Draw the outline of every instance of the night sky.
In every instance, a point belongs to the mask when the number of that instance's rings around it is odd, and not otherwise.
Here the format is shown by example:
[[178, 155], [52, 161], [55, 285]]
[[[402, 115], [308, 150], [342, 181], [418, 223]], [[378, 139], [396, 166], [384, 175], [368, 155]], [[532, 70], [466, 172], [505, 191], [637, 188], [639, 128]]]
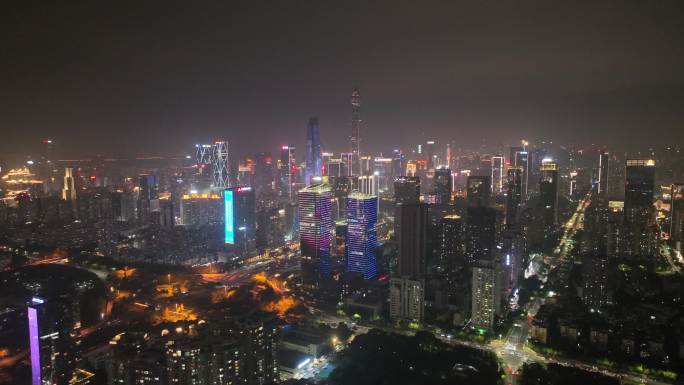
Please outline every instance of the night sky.
[[55, 138], [59, 156], [178, 154], [188, 151], [194, 143], [225, 137], [239, 155], [275, 150], [279, 144], [290, 142], [303, 149], [307, 117], [319, 116], [323, 146], [328, 150], [346, 150], [350, 126], [350, 96], [353, 86], [361, 89], [363, 120], [362, 151], [406, 147], [428, 137], [464, 144], [506, 144], [524, 138], [547, 138], [583, 144], [597, 142], [628, 146], [684, 142], [684, 1], [474, 1], [412, 2], [286, 1], [263, 2], [205, 1], [129, 1], [95, 2], [59, 1], [42, 4], [20, 1], [3, 4], [0, 19], [0, 156], [21, 155], [34, 150], [42, 137]]

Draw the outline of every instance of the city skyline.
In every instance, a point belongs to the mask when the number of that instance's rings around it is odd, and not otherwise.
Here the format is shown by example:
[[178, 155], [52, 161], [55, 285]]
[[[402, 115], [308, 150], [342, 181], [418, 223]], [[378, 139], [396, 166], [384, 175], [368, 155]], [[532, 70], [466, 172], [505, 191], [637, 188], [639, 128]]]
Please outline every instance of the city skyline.
[[[682, 43], [681, 8], [674, 2], [612, 6], [606, 4], [549, 6], [527, 1], [515, 6], [441, 5], [418, 10], [395, 2], [329, 10], [319, 3], [279, 4], [188, 9], [179, 3], [167, 3], [162, 10], [150, 5], [96, 9], [69, 5], [19, 5], [5, 15], [10, 58], [0, 66], [5, 96], [0, 112], [3, 139], [0, 150], [6, 156], [21, 155], [43, 137], [54, 138], [64, 156], [140, 156], [152, 153], [184, 153], [188, 144], [225, 139], [249, 155], [265, 145], [274, 149], [287, 142], [303, 149], [307, 117], [320, 117], [322, 147], [335, 152], [347, 150], [351, 130], [350, 91], [358, 87], [363, 97], [362, 152], [388, 151], [394, 147], [407, 147], [419, 138], [453, 140], [459, 145], [479, 145], [484, 137], [491, 145], [514, 143], [519, 137], [571, 141], [581, 144], [615, 142], [620, 146], [657, 145], [680, 139], [684, 100]], [[393, 133], [390, 144], [382, 139]]]
[[672, 1], [564, 3], [543, 1], [487, 2], [250, 2], [191, 3], [20, 3], [5, 7], [0, 23], [4, 60], [0, 60], [0, 251], [0, 384], [45, 385], [458, 385], [675, 384], [684, 381], [684, 4]]

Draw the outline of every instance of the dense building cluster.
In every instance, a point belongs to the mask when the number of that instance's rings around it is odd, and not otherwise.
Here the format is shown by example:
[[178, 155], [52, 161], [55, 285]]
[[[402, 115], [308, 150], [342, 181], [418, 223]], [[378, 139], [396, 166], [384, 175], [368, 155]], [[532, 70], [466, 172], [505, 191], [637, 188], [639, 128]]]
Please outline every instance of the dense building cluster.
[[[316, 327], [383, 327], [398, 331], [440, 328], [443, 339], [464, 338], [482, 342], [498, 336], [504, 347], [522, 349], [529, 334], [536, 349], [556, 348], [568, 354], [587, 354], [665, 369], [680, 369], [684, 353], [684, 325], [680, 321], [682, 242], [684, 235], [684, 173], [678, 148], [651, 150], [648, 156], [610, 152], [604, 147], [575, 148], [544, 141], [470, 150], [458, 147], [456, 143], [426, 139], [407, 150], [373, 153], [362, 147], [361, 93], [352, 91], [352, 131], [347, 152], [327, 152], [320, 140], [325, 127], [315, 116], [306, 121], [306, 148], [300, 162], [294, 144], [281, 145], [279, 158], [266, 151], [237, 160], [227, 139], [195, 146], [195, 155], [175, 158], [52, 160], [53, 142], [45, 143], [43, 158], [3, 173], [0, 224], [2, 266], [11, 271], [24, 265], [74, 265], [95, 272], [107, 284], [99, 317], [84, 319], [80, 315], [95, 305], [44, 292], [36, 282], [16, 276], [27, 291], [6, 303], [2, 329], [6, 336], [19, 330], [27, 337], [33, 385], [80, 383], [106, 378], [108, 384], [262, 384], [325, 374], [336, 347], [343, 350], [345, 340]], [[232, 298], [243, 304], [227, 312], [217, 309]], [[129, 280], [138, 270], [150, 273], [146, 280]]]

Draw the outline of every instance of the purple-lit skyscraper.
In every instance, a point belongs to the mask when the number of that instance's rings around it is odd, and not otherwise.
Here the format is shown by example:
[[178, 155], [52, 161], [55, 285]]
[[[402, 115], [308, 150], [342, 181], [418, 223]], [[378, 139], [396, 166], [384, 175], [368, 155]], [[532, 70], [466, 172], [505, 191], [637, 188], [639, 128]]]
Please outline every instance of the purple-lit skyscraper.
[[329, 184], [318, 184], [301, 189], [298, 193], [298, 201], [300, 244], [302, 259], [302, 269], [306, 280], [311, 283], [329, 277], [331, 272], [330, 251], [332, 236], [332, 192]]
[[38, 324], [38, 314], [37, 307], [43, 303], [43, 300], [38, 298], [33, 298], [31, 304], [28, 308], [29, 343], [31, 364], [31, 385], [42, 385], [41, 374], [41, 361], [40, 336]]
[[54, 298], [49, 301], [42, 298], [33, 297], [28, 305], [27, 310], [30, 358], [31, 366], [31, 385], [56, 385], [72, 383], [78, 362], [78, 355], [76, 343], [77, 329], [80, 323], [78, 319], [78, 303], [66, 298]]
[[312, 117], [308, 120], [307, 129], [306, 156], [305, 181], [306, 185], [312, 184], [312, 177], [321, 177], [322, 167], [322, 157], [320, 139], [320, 134], [318, 118]]
[[375, 277], [377, 273], [375, 250], [377, 243], [376, 228], [378, 208], [378, 198], [372, 195], [357, 193], [351, 193], [346, 200], [346, 208], [347, 228], [346, 245], [347, 271], [363, 274], [364, 279], [369, 279]]

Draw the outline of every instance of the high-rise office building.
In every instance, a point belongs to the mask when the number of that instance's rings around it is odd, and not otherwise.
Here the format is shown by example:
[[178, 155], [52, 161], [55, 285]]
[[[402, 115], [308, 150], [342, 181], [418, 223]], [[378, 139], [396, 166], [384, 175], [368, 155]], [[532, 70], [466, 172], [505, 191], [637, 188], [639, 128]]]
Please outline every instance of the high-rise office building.
[[72, 168], [65, 168], [65, 172], [62, 193], [62, 199], [69, 201], [75, 201], [77, 197], [77, 192], [76, 192]]
[[164, 199], [160, 199], [160, 208], [159, 223], [160, 227], [169, 229], [174, 227], [176, 223], [174, 212], [174, 200], [165, 197]]
[[601, 196], [606, 195], [608, 190], [609, 170], [609, 153], [603, 149], [599, 154], [599, 159], [597, 177], [597, 193]]
[[469, 176], [467, 179], [467, 197], [468, 207], [488, 207], [491, 193], [491, 180], [489, 176]]
[[678, 183], [671, 185], [671, 198], [670, 221], [670, 238], [671, 242], [676, 249], [682, 251], [682, 243], [684, 243], [684, 184]]
[[199, 227], [210, 224], [218, 224], [223, 222], [223, 204], [221, 195], [217, 193], [195, 193], [191, 194], [185, 194], [180, 197], [180, 208], [181, 222], [184, 226]]
[[360, 175], [360, 140], [361, 142], [360, 135], [361, 123], [362, 123], [360, 111], [361, 106], [360, 93], [358, 89], [354, 89], [352, 92], [350, 103], [351, 102], [352, 113], [351, 122], [351, 129], [350, 144], [351, 162], [349, 171], [349, 175], [356, 176]]
[[266, 208], [258, 209], [256, 215], [256, 246], [260, 251], [281, 245], [284, 239], [283, 226], [284, 214], [282, 219], [278, 208], [273, 207], [271, 208]]
[[363, 193], [376, 196], [379, 195], [379, 180], [378, 175], [362, 175], [357, 178], [358, 190]]
[[434, 194], [437, 198], [440, 204], [449, 204], [451, 201], [452, 185], [452, 181], [451, 170], [447, 168], [437, 168], [434, 172]]
[[33, 297], [30, 302], [27, 309], [28, 321], [29, 349], [31, 370], [31, 385], [65, 385], [70, 383], [74, 375], [78, 361], [78, 353], [76, 347], [76, 341], [80, 320], [78, 303], [66, 298], [57, 297], [49, 299]]
[[222, 190], [231, 186], [229, 172], [230, 174], [229, 161], [228, 142], [224, 141], [216, 141], [213, 146], [213, 152], [210, 158], [212, 163], [213, 189]]
[[420, 178], [413, 176], [400, 176], [395, 178], [394, 183], [394, 187], [395, 203], [419, 203], [420, 199]]
[[345, 213], [346, 209], [346, 199], [349, 194], [352, 190], [352, 185], [350, 177], [340, 176], [342, 177], [334, 177], [330, 178], [330, 182], [332, 186], [333, 195], [334, 199], [333, 216], [336, 220], [347, 218]]
[[522, 200], [522, 169], [515, 167], [509, 169], [507, 172], [507, 183], [506, 212], [505, 216], [506, 228], [513, 229], [517, 224], [518, 210]]
[[394, 149], [392, 157], [392, 164], [393, 174], [395, 177], [404, 176], [406, 175], [406, 156], [398, 149]]
[[271, 153], [267, 152], [263, 152], [255, 154], [254, 174], [254, 181], [253, 186], [256, 199], [256, 205], [257, 209], [268, 208], [272, 208], [275, 204], [275, 198], [276, 192], [274, 188], [274, 184], [275, 182], [273, 161]]
[[317, 117], [311, 117], [308, 122], [307, 127], [306, 157], [305, 180], [305, 184], [308, 185], [312, 184], [312, 178], [321, 176], [322, 168], [322, 160], [320, 138], [319, 122]]
[[488, 207], [475, 207], [467, 208], [467, 227], [466, 256], [467, 262], [471, 265], [484, 262], [489, 262], [493, 260], [494, 255], [496, 228], [496, 209]]
[[425, 157], [426, 162], [426, 166], [428, 170], [436, 168], [435, 167], [435, 143], [437, 143], [433, 140], [427, 140], [423, 149], [423, 150]]
[[310, 283], [329, 278], [331, 271], [330, 250], [331, 246], [333, 225], [331, 208], [332, 192], [329, 184], [316, 184], [302, 189], [298, 192], [299, 212], [299, 231], [302, 260], [302, 269], [306, 280]]
[[582, 298], [585, 304], [590, 311], [602, 311], [610, 302], [608, 286], [608, 259], [604, 256], [586, 256], [582, 264], [582, 271], [583, 283]]
[[505, 164], [503, 156], [493, 156], [491, 159], [492, 166], [491, 167], [491, 174], [492, 192], [495, 194], [501, 194], [504, 190], [504, 168]]
[[538, 182], [541, 176], [541, 165], [549, 158], [545, 155], [547, 154], [545, 149], [537, 147], [538, 148], [529, 149], [528, 153], [527, 170], [529, 171], [529, 175], [527, 178], [527, 196], [537, 195], [539, 192], [538, 190], [539, 186]]
[[151, 221], [154, 213], [159, 211], [159, 198], [158, 181], [156, 175], [146, 175], [139, 175], [138, 215], [138, 220], [144, 222]]
[[224, 208], [224, 243], [232, 248], [235, 252], [244, 253], [251, 251], [255, 248], [256, 236], [256, 215], [255, 192], [251, 187], [234, 187], [224, 190], [223, 198]]
[[375, 250], [377, 246], [376, 226], [377, 222], [378, 204], [378, 197], [360, 193], [351, 193], [346, 200], [346, 214], [347, 226], [346, 245], [345, 249], [347, 262], [347, 270], [351, 272], [361, 273], [366, 280], [375, 277], [377, 273]]
[[520, 168], [521, 172], [521, 177], [522, 199], [526, 201], [528, 194], [528, 184], [530, 175], [529, 162], [529, 154], [524, 148], [520, 147], [511, 147], [511, 166], [514, 167]]
[[403, 203], [396, 206], [395, 225], [395, 235], [398, 247], [398, 261], [397, 268], [390, 281], [390, 317], [395, 320], [399, 320], [422, 323], [424, 312], [424, 300], [427, 248], [428, 209], [426, 204], [416, 203]]
[[608, 163], [607, 190], [607, 196], [608, 200], [621, 201], [625, 200], [625, 171], [626, 171], [624, 154], [613, 153], [609, 156]]
[[499, 283], [500, 275], [496, 264], [486, 264], [479, 266], [475, 266], [472, 272], [471, 315], [471, 322], [474, 327], [479, 328], [492, 328], [494, 321], [494, 317], [500, 312], [501, 292]]
[[439, 271], [450, 273], [465, 265], [465, 253], [464, 246], [465, 242], [464, 235], [464, 224], [461, 216], [450, 214], [442, 217], [440, 223], [440, 241], [438, 267]]
[[392, 163], [392, 158], [378, 157], [373, 158], [373, 170], [372, 174], [377, 178], [378, 190], [378, 194], [385, 194], [393, 192], [393, 185], [394, 173]]
[[626, 250], [629, 254], [645, 256], [651, 254], [654, 250], [652, 226], [654, 222], [653, 197], [655, 185], [655, 161], [651, 159], [626, 159], [626, 176], [624, 210], [624, 223], [626, 228], [627, 244]]
[[424, 278], [426, 271], [427, 243], [428, 215], [428, 205], [419, 203], [397, 204], [395, 218], [395, 235], [398, 247], [398, 256], [397, 275]]
[[294, 197], [294, 184], [296, 180], [297, 168], [295, 157], [295, 147], [291, 145], [281, 145], [280, 168], [280, 190], [279, 194], [281, 198], [292, 201]]
[[542, 213], [541, 217], [545, 228], [545, 233], [550, 234], [554, 230], [557, 223], [558, 211], [558, 164], [553, 162], [543, 162], [540, 167], [540, 173], [539, 190], [540, 194], [539, 201], [540, 209]]

